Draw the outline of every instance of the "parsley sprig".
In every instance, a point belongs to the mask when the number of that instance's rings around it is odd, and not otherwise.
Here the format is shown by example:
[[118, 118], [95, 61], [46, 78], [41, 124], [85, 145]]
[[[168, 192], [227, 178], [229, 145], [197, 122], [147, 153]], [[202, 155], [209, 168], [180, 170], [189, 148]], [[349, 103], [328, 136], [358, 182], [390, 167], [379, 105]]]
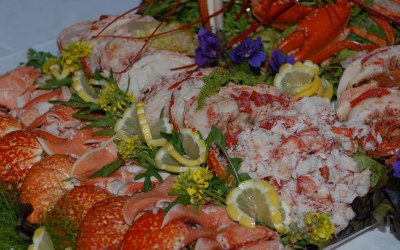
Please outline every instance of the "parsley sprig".
[[241, 182], [252, 178], [246, 173], [239, 173], [239, 169], [241, 164], [243, 160], [240, 158], [234, 158], [230, 157], [227, 151], [226, 144], [226, 137], [214, 124], [213, 126], [212, 124], [211, 131], [205, 141], [209, 147], [214, 144], [219, 148], [227, 160], [228, 162], [228, 172], [234, 176], [237, 185]]

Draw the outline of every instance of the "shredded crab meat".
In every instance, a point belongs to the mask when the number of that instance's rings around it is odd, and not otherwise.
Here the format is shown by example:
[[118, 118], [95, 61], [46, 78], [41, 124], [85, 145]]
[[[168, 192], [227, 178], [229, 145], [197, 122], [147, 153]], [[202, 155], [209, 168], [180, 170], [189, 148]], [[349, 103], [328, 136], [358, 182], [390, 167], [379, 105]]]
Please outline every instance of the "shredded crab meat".
[[[248, 173], [253, 179], [264, 179], [272, 181], [279, 190], [280, 195], [291, 205], [291, 214], [292, 220], [301, 222], [305, 213], [320, 211], [331, 215], [332, 222], [335, 226], [335, 233], [343, 230], [355, 215], [350, 206], [351, 202], [358, 196], [365, 196], [370, 186], [370, 171], [366, 170], [360, 173], [356, 161], [350, 156], [357, 148], [350, 138], [332, 132], [331, 127], [344, 127], [337, 119], [333, 108], [328, 100], [316, 97], [310, 97], [291, 102], [287, 107], [273, 107], [267, 112], [259, 116], [254, 126], [244, 129], [238, 136], [238, 143], [228, 151], [232, 157], [240, 157], [244, 160], [241, 166], [241, 171]], [[263, 128], [264, 121], [275, 121], [271, 127]]]

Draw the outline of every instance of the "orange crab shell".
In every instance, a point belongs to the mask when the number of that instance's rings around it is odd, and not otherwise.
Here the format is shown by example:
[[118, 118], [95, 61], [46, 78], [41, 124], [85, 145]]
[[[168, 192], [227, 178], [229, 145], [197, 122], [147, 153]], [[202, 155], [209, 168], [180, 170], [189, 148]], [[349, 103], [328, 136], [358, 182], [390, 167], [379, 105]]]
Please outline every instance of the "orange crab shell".
[[22, 129], [22, 124], [15, 118], [6, 113], [1, 113], [0, 111], [0, 137], [2, 137], [7, 134], [13, 131]]
[[11, 132], [0, 138], [0, 179], [4, 180], [10, 183], [16, 183], [19, 188], [22, 184], [23, 179], [24, 180], [33, 164], [41, 160], [43, 151], [34, 134], [28, 131], [21, 130], [17, 130]]
[[122, 208], [128, 197], [126, 196], [113, 196], [95, 204], [87, 213], [80, 227], [80, 233], [77, 238], [76, 245], [77, 249], [119, 249], [124, 236], [129, 227], [125, 222], [122, 213]]
[[98, 187], [85, 185], [76, 187], [70, 190], [63, 196], [58, 200], [55, 206], [54, 211], [56, 213], [60, 213], [64, 216], [66, 216], [72, 221], [79, 227], [83, 220], [85, 215], [95, 204], [107, 198], [111, 197], [110, 193], [104, 189]]
[[67, 155], [54, 155], [44, 159], [32, 166], [32, 167], [21, 188], [21, 197], [20, 199], [22, 203], [31, 203], [34, 210], [32, 214], [27, 217], [27, 220], [32, 223], [38, 223], [49, 210], [56, 204], [57, 200], [61, 198], [65, 190], [71, 189], [73, 186], [71, 180], [67, 180], [69, 177], [69, 173], [76, 159]]
[[191, 232], [190, 227], [182, 221], [177, 221], [167, 224], [165, 227], [161, 228], [165, 215], [164, 210], [158, 210], [157, 212], [147, 211], [138, 219], [134, 223], [129, 229], [125, 235], [122, 245], [122, 250], [139, 249], [180, 249], [184, 247], [183, 238]]

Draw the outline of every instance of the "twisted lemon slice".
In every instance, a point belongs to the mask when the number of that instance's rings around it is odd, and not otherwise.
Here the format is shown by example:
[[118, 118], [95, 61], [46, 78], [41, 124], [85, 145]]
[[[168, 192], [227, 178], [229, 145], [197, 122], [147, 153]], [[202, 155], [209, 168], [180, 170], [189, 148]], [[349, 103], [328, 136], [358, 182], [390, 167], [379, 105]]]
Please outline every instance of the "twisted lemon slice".
[[125, 111], [122, 118], [118, 120], [115, 125], [114, 130], [120, 139], [126, 139], [138, 135], [145, 142], [150, 146], [161, 146], [166, 143], [165, 139], [161, 137], [160, 132], [171, 133], [172, 131], [172, 126], [169, 122], [167, 118], [163, 118], [159, 119], [155, 125], [151, 126], [147, 123], [147, 117], [145, 113], [144, 104], [143, 102], [138, 102], [133, 104], [127, 109]]
[[74, 73], [72, 80], [72, 88], [77, 92], [78, 96], [82, 98], [85, 102], [89, 102], [98, 103], [98, 100], [99, 96], [96, 92], [93, 86], [92, 87], [93, 82], [89, 80], [88, 79], [83, 72], [84, 71], [78, 71]]
[[155, 160], [156, 160], [156, 166], [161, 169], [173, 172], [179, 172], [186, 171], [187, 167], [197, 167], [206, 161], [207, 157], [206, 146], [205, 142], [200, 137], [198, 133], [189, 128], [182, 128], [180, 131], [180, 137], [183, 148], [185, 152], [185, 155], [180, 154], [174, 147], [171, 143], [168, 142], [163, 145], [161, 149], [157, 152]]
[[290, 222], [289, 212], [289, 208], [285, 203], [281, 202], [279, 195], [272, 185], [266, 181], [260, 180], [248, 180], [240, 183], [239, 186], [231, 190], [226, 199], [227, 209], [227, 213], [231, 219], [237, 221], [242, 225], [249, 227], [255, 227], [257, 221], [277, 230], [279, 233], [283, 233], [288, 230], [288, 226]]

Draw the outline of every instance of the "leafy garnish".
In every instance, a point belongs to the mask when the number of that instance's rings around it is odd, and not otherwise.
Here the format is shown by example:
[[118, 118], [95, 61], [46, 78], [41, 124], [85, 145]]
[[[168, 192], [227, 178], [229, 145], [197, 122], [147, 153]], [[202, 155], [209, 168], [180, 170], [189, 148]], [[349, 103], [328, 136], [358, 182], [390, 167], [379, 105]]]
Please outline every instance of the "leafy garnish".
[[63, 87], [63, 86], [70, 87], [72, 83], [72, 79], [69, 77], [65, 77], [67, 78], [59, 79], [48, 79], [42, 84], [38, 85], [38, 89], [47, 90], [54, 90]]
[[198, 107], [199, 109], [203, 108], [205, 99], [210, 96], [214, 95], [219, 91], [221, 87], [226, 86], [229, 82], [239, 85], [248, 85], [253, 86], [257, 84], [262, 82], [259, 78], [254, 75], [243, 71], [243, 70], [236, 70], [232, 72], [227, 70], [215, 70], [208, 75], [204, 77], [204, 85], [200, 92], [198, 99]]
[[110, 175], [114, 172], [123, 164], [123, 160], [119, 159], [117, 159], [117, 160], [108, 164], [107, 164], [104, 166], [99, 170], [93, 174], [88, 177], [90, 179], [100, 177], [106, 177]]
[[103, 116], [98, 116], [98, 117], [85, 114], [78, 113], [73, 115], [76, 117], [77, 117], [81, 119], [91, 120], [91, 122], [83, 127], [82, 129], [92, 128], [97, 127], [101, 128], [114, 126], [116, 122], [114, 116], [108, 113], [107, 113]]
[[162, 182], [163, 180], [157, 168], [154, 160], [155, 156], [154, 152], [151, 150], [144, 150], [142, 151], [137, 153], [137, 154], [133, 159], [141, 166], [146, 168], [146, 171], [135, 176], [135, 180], [139, 180], [143, 178], [144, 178], [144, 191], [148, 191], [152, 189], [153, 187], [151, 179], [153, 177], [157, 179], [158, 181]]
[[68, 101], [52, 100], [48, 101], [51, 103], [59, 104], [69, 106], [76, 109], [86, 109], [89, 111], [97, 111], [101, 110], [101, 108], [98, 104], [90, 102], [86, 102], [75, 93], [72, 93], [71, 97]]
[[17, 225], [19, 225], [19, 221], [20, 213], [18, 207], [18, 198], [19, 192], [14, 188], [10, 189], [6, 183], [0, 181], [0, 244], [0, 249], [27, 249], [28, 243], [23, 240], [17, 233], [16, 230]]
[[146, 143], [135, 137], [132, 137], [125, 140], [119, 141], [117, 142], [119, 154], [124, 160], [132, 160], [136, 162], [140, 166], [146, 169], [145, 172], [139, 174], [135, 176], [135, 180], [139, 180], [144, 178], [144, 191], [150, 191], [153, 187], [151, 179], [153, 177], [162, 183], [163, 180], [156, 166], [155, 160], [156, 150], [158, 149], [149, 147]]
[[29, 48], [27, 54], [28, 60], [25, 64], [25, 65], [34, 67], [35, 68], [41, 68], [44, 63], [50, 58], [56, 57], [55, 56], [48, 52], [37, 51], [33, 49]]
[[218, 147], [226, 158], [228, 162], [228, 172], [234, 176], [237, 185], [241, 182], [245, 180], [250, 179], [250, 176], [246, 173], [239, 173], [239, 171], [240, 165], [243, 160], [240, 158], [231, 158], [228, 153], [227, 151], [226, 144], [226, 136], [214, 125], [212, 125], [211, 130], [208, 136], [205, 141], [209, 147], [214, 144]]
[[172, 129], [172, 133], [170, 133], [160, 132], [160, 135], [164, 138], [170, 143], [171, 143], [176, 150], [182, 155], [185, 155], [184, 149], [181, 142], [181, 137], [179, 133], [177, 131], [173, 130]]
[[376, 188], [383, 187], [386, 183], [388, 178], [386, 173], [387, 169], [386, 167], [373, 159], [367, 156], [363, 151], [359, 151], [353, 155], [354, 160], [356, 161], [360, 169], [360, 171], [364, 171], [365, 169], [369, 168], [371, 172], [371, 186], [372, 188]]

